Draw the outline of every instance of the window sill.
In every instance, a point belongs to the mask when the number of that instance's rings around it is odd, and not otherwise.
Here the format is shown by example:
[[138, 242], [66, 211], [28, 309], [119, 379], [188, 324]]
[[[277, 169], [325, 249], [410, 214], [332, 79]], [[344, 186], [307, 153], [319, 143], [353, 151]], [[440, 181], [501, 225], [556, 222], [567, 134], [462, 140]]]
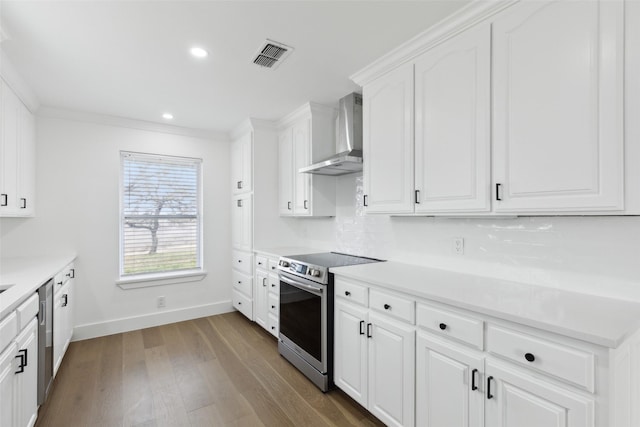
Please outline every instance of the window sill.
[[132, 277], [122, 278], [116, 281], [116, 285], [125, 290], [156, 286], [169, 285], [174, 284], [191, 282], [203, 280], [206, 276], [207, 272], [203, 270], [196, 270], [177, 273], [168, 273], [144, 275]]

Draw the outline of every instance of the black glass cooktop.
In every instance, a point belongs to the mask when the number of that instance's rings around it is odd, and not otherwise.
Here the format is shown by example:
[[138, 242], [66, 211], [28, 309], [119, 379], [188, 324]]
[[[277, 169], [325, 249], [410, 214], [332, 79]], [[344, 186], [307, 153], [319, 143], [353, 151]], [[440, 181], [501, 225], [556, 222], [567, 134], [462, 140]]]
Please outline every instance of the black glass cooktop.
[[354, 265], [378, 262], [384, 261], [377, 259], [357, 256], [333, 252], [329, 252], [325, 253], [319, 253], [300, 255], [295, 255], [285, 256], [289, 259], [300, 262], [328, 268]]

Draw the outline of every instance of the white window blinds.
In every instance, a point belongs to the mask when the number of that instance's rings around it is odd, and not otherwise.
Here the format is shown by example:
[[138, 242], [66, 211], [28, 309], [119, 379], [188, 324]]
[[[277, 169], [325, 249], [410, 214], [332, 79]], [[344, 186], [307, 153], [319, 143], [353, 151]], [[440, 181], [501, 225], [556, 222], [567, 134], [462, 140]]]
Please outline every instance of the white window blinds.
[[121, 152], [121, 235], [120, 272], [121, 276], [152, 274], [201, 269], [201, 159], [152, 155], [127, 152]]

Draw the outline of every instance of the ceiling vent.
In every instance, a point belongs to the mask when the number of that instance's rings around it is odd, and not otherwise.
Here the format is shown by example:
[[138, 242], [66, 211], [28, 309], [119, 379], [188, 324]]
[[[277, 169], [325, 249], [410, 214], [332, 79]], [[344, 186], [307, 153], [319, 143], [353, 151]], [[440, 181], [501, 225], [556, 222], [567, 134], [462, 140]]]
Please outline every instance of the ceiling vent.
[[284, 45], [284, 44], [267, 39], [257, 52], [257, 53], [252, 62], [262, 67], [274, 69], [278, 67], [291, 52], [294, 48]]

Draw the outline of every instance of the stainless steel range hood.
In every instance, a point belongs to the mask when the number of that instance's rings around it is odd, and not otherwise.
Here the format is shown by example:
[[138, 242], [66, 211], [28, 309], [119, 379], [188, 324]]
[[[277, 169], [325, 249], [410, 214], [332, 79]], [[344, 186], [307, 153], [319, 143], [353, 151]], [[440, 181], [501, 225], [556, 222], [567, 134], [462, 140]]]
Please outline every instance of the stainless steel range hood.
[[306, 173], [336, 176], [362, 171], [362, 95], [355, 93], [346, 96], [339, 101], [338, 133], [336, 142], [337, 150], [337, 154], [319, 162], [299, 169], [299, 173]]

